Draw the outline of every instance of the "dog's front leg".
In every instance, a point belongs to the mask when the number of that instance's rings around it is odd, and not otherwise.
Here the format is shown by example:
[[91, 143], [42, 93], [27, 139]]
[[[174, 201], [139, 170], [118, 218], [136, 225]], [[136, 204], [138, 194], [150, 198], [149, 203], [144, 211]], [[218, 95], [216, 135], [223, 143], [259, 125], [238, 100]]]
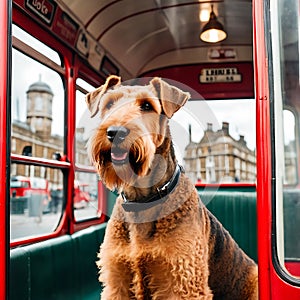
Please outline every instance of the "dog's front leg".
[[101, 296], [101, 300], [127, 300], [131, 299], [132, 293], [130, 289], [132, 284], [132, 278], [131, 263], [129, 257], [130, 252], [125, 230], [124, 225], [121, 221], [112, 219], [108, 223], [105, 237], [98, 256], [99, 260], [97, 264], [100, 270], [99, 280], [103, 285], [103, 290]]
[[101, 269], [99, 279], [103, 284], [103, 290], [101, 296], [101, 300], [127, 300], [132, 299], [130, 289], [130, 285], [132, 278], [130, 274], [129, 270], [123, 262], [118, 263], [114, 262], [114, 266], [108, 270], [104, 268]]
[[147, 283], [148, 288], [152, 297], [151, 299], [160, 300], [210, 300], [214, 298], [208, 284], [208, 266], [204, 264], [200, 264], [201, 267], [197, 266], [198, 261], [195, 259], [190, 259], [189, 256], [180, 257], [174, 257], [171, 261], [169, 256], [167, 260], [163, 259], [157, 259], [151, 262], [147, 266], [149, 273]]
[[200, 257], [195, 259], [195, 256], [191, 255], [189, 258], [189, 256], [178, 258], [176, 267], [175, 265], [172, 273], [175, 280], [173, 289], [175, 293], [176, 297], [167, 299], [194, 300], [213, 300], [213, 295], [208, 285], [208, 266], [205, 261], [201, 261]]

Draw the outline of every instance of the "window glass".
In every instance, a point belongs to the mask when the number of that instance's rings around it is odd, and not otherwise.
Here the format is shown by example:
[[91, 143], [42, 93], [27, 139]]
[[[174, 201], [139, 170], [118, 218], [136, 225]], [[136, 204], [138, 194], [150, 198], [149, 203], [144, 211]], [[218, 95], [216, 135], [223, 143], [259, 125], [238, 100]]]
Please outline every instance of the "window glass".
[[16, 147], [12, 149], [12, 153], [17, 154], [21, 154], [25, 146], [32, 146], [31, 156], [47, 158], [52, 158], [53, 152], [58, 152], [63, 153], [64, 119], [64, 91], [62, 79], [59, 74], [15, 49], [13, 48], [12, 67], [12, 139], [16, 141]]
[[85, 94], [81, 91], [77, 90], [76, 93], [76, 159], [76, 163], [87, 166], [92, 166], [88, 158], [86, 149], [86, 145], [89, 138], [92, 133], [94, 128], [92, 124], [94, 120], [90, 118], [90, 114], [87, 108], [85, 101]]
[[30, 45], [33, 48], [47, 57], [54, 62], [59, 65], [61, 65], [61, 60], [57, 52], [47, 46], [17, 26], [13, 24], [12, 29], [12, 34], [23, 42]]
[[62, 208], [64, 203], [63, 186], [63, 173], [58, 169], [23, 164], [11, 163], [10, 193], [10, 207], [11, 241], [42, 235], [53, 232], [58, 226], [62, 213]]
[[[89, 138], [97, 126], [99, 122], [97, 116], [93, 118], [90, 117], [90, 113], [87, 107], [85, 100], [85, 94], [95, 89], [96, 88], [89, 84], [85, 81], [79, 78], [78, 78], [76, 82], [77, 86], [81, 88], [76, 90], [76, 150], [77, 148], [76, 155], [76, 162], [80, 164], [91, 165], [87, 158], [86, 151], [86, 143]], [[80, 155], [81, 152], [84, 155]]]
[[87, 219], [94, 218], [99, 216], [98, 203], [98, 186], [99, 182], [98, 177], [96, 173], [84, 172], [75, 172], [74, 193], [74, 213], [76, 221], [81, 221]]
[[[63, 174], [59, 168], [47, 166], [47, 160], [53, 160], [64, 153], [64, 114], [65, 92], [62, 79], [58, 72], [51, 69], [44, 60], [45, 65], [40, 62], [45, 57], [60, 65], [61, 63], [58, 53], [15, 26], [13, 26], [13, 35], [23, 42], [14, 44], [17, 48], [12, 49], [12, 88], [11, 111], [11, 157], [10, 200], [11, 241], [47, 234], [55, 231], [61, 218], [64, 199]], [[29, 52], [34, 53], [35, 59], [31, 58]], [[33, 165], [31, 157], [35, 159]]]
[[92, 135], [93, 131], [97, 126], [97, 117], [91, 119], [85, 100], [85, 94], [90, 91], [94, 90], [95, 88], [82, 79], [78, 78], [76, 82], [78, 88], [76, 92], [76, 141], [75, 145], [76, 149], [76, 157], [75, 157], [77, 169], [75, 176], [75, 184], [74, 188], [75, 190], [73, 202], [75, 221], [81, 221], [92, 218], [99, 217], [100, 208], [100, 201], [102, 201], [98, 191], [99, 183], [99, 179], [91, 163], [87, 154], [86, 145], [89, 138]]
[[[175, 147], [178, 151], [177, 156], [179, 160], [184, 166], [187, 174], [193, 182], [214, 183], [226, 183], [241, 182], [254, 183], [256, 179], [255, 131], [255, 103], [254, 99], [242, 99], [244, 100], [208, 101], [189, 101], [181, 110], [180, 109], [170, 121], [172, 134], [174, 141]], [[233, 107], [235, 114], [232, 113]]]
[[274, 152], [276, 156], [276, 192], [274, 195], [276, 210], [276, 218], [277, 256], [282, 268], [290, 274], [300, 278], [300, 241], [299, 237], [300, 219], [300, 194], [298, 173], [299, 159], [299, 115], [300, 111], [299, 102], [300, 89], [299, 84], [299, 0], [278, 0], [277, 2], [273, 2], [271, 23], [274, 36], [272, 40], [274, 74], [274, 91], [275, 131], [275, 141]]
[[284, 163], [285, 167], [284, 180], [284, 185], [287, 187], [296, 185], [298, 181], [297, 168], [297, 157], [296, 144], [296, 140], [295, 121], [296, 123], [295, 115], [289, 110], [284, 110], [283, 113], [284, 140]]

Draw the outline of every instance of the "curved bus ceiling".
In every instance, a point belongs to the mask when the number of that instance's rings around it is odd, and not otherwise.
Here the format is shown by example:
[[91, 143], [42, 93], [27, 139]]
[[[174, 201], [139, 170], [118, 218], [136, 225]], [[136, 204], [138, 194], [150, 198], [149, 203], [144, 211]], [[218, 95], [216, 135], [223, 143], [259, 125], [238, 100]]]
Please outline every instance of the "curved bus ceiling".
[[[96, 69], [99, 58], [107, 57], [110, 63], [118, 69], [118, 73], [125, 79], [133, 78], [162, 67], [195, 64], [206, 62], [216, 62], [217, 58], [211, 59], [211, 51], [215, 49], [228, 49], [234, 51], [234, 55], [220, 60], [225, 62], [235, 61], [252, 62], [252, 1], [248, 0], [215, 1], [167, 0], [147, 0], [143, 1], [127, 0], [85, 1], [83, 6], [82, 0], [58, 0], [54, 2], [54, 15], [53, 20], [41, 15], [42, 7], [38, 11], [34, 4], [38, 1], [27, 1], [15, 0], [14, 3], [26, 10], [46, 26], [57, 26], [57, 18], [61, 18], [60, 23], [66, 22], [63, 26], [68, 27], [68, 21], [65, 17], [64, 12], [68, 15], [77, 31], [74, 45], [79, 51]], [[210, 11], [212, 3], [215, 13], [227, 32], [227, 38], [222, 42], [215, 44], [210, 44], [200, 41], [199, 36], [202, 28], [206, 22], [201, 22], [199, 16], [201, 11], [206, 10]], [[57, 16], [62, 11], [61, 16]]]

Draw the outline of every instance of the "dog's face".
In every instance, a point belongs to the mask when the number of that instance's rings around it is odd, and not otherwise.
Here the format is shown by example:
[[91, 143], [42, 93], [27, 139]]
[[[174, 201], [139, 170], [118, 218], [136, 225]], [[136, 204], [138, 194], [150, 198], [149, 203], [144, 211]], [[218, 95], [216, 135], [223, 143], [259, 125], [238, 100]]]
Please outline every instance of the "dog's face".
[[190, 95], [170, 85], [158, 78], [154, 78], [148, 86], [131, 86], [121, 85], [120, 78], [116, 76], [110, 76], [104, 85], [86, 96], [86, 101], [93, 117], [99, 110], [100, 120], [100, 124], [93, 137], [90, 139], [88, 147], [89, 154], [96, 167], [101, 178], [109, 189], [119, 189], [126, 185], [133, 185], [137, 178], [144, 177], [148, 174], [150, 168], [157, 150], [162, 144], [166, 137], [167, 121], [186, 101]]

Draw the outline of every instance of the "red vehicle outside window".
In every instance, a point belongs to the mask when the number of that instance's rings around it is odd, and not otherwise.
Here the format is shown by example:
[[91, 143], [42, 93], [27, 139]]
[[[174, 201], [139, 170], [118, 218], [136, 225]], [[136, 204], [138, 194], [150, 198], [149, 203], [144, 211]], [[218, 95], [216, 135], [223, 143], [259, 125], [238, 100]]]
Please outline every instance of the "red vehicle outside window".
[[10, 192], [12, 199], [19, 198], [23, 198], [23, 201], [26, 203], [25, 206], [31, 209], [31, 214], [34, 211], [38, 211], [34, 214], [38, 214], [39, 210], [43, 213], [49, 212], [49, 205], [51, 199], [49, 189], [49, 185], [47, 180], [42, 178], [34, 177], [15, 176], [11, 178], [10, 188], [11, 186]]

